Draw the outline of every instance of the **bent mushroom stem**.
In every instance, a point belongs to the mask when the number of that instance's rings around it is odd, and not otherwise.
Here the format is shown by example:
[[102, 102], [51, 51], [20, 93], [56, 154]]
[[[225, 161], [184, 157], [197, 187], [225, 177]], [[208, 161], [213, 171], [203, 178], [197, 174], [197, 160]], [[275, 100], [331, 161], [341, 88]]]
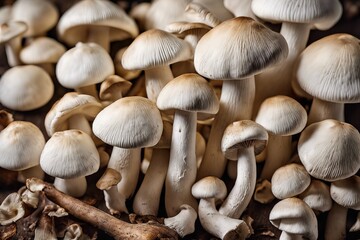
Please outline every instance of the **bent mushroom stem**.
[[151, 101], [156, 102], [158, 96], [163, 87], [170, 81], [174, 78], [171, 70], [169, 66], [168, 65], [164, 65], [156, 67], [148, 69], [144, 70], [145, 76], [145, 84], [147, 96]]
[[347, 215], [348, 209], [340, 205], [335, 202], [334, 201], [332, 207], [329, 212], [326, 220], [325, 231], [325, 239], [330, 240], [341, 239], [345, 239], [346, 233], [346, 225]]
[[128, 214], [129, 213], [126, 206], [126, 200], [124, 196], [118, 192], [117, 185], [116, 185], [114, 186], [113, 186], [108, 189], [103, 190], [105, 203], [111, 214], [116, 214], [124, 212]]
[[339, 121], [345, 121], [344, 112], [344, 104], [342, 103], [338, 103], [326, 101], [316, 98], [314, 98], [311, 107], [309, 114], [308, 121], [308, 125], [313, 124], [311, 123], [319, 122], [326, 119], [335, 119]]
[[26, 185], [29, 190], [34, 191], [42, 191], [52, 201], [65, 209], [68, 213], [81, 220], [85, 221], [98, 228], [106, 232], [116, 240], [127, 239], [141, 239], [148, 240], [165, 238], [172, 239], [178, 239], [177, 233], [163, 225], [149, 224], [131, 224], [118, 219], [104, 212], [81, 201], [65, 194], [57, 190], [51, 185], [36, 178], [27, 179]]

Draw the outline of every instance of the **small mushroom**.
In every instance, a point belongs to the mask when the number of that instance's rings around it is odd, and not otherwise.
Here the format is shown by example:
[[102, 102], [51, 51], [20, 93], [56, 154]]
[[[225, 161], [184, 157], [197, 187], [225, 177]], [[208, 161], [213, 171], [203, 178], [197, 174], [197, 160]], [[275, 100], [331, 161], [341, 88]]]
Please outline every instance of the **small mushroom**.
[[115, 73], [121, 77], [127, 80], [130, 80], [138, 78], [142, 72], [141, 70], [128, 70], [123, 67], [122, 62], [122, 58], [124, 53], [128, 47], [123, 47], [116, 52], [113, 62], [114, 62], [115, 69]]
[[185, 204], [181, 206], [180, 207], [180, 212], [176, 215], [172, 217], [166, 218], [164, 218], [164, 225], [172, 229], [178, 233], [181, 238], [185, 237], [185, 236], [195, 232], [195, 222], [197, 218], [197, 212], [190, 206]]
[[322, 181], [316, 179], [312, 179], [310, 184], [308, 188], [297, 197], [301, 199], [302, 199], [306, 204], [310, 206], [311, 210], [312, 208], [316, 215], [320, 212], [325, 212], [330, 210], [332, 206], [332, 202], [333, 202], [330, 195], [330, 189], [328, 185]]
[[0, 225], [4, 226], [12, 223], [15, 222], [21, 218], [25, 215], [25, 209], [23, 205], [19, 194], [17, 193], [11, 193], [4, 199], [0, 206]]
[[110, 75], [101, 83], [99, 93], [99, 97], [103, 102], [104, 100], [103, 105], [108, 105], [113, 102], [121, 98], [128, 92], [132, 85], [132, 83], [117, 75]]

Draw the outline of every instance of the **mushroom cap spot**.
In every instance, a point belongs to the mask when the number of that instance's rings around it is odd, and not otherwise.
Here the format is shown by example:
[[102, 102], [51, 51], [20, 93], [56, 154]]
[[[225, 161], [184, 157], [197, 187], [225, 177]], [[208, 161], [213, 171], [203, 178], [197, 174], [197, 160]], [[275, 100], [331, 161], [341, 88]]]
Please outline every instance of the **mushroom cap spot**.
[[191, 192], [194, 197], [198, 199], [204, 199], [208, 198], [223, 199], [226, 197], [227, 193], [227, 189], [225, 183], [220, 179], [216, 177], [210, 176], [201, 179], [195, 183], [194, 183], [192, 187]]
[[114, 102], [102, 110], [96, 117], [93, 123], [93, 131], [95, 135], [108, 144], [122, 148], [134, 148], [154, 146], [160, 139], [163, 129], [163, 124], [159, 110], [153, 102], [146, 98], [137, 96], [131, 96], [122, 98]]
[[344, 179], [352, 176], [360, 169], [360, 157], [359, 153], [360, 149], [360, 135], [357, 129], [350, 124], [331, 119], [327, 119], [310, 125], [304, 129], [300, 136], [298, 144], [298, 153], [302, 163], [311, 176], [327, 181], [334, 181]]
[[272, 66], [285, 59], [288, 54], [288, 47], [286, 41], [282, 35], [271, 30], [262, 24], [248, 17], [238, 17], [223, 22], [212, 29], [201, 38], [195, 50], [194, 59], [195, 70], [201, 75], [210, 79], [229, 80], [245, 78], [259, 73], [266, 68]]
[[80, 130], [64, 130], [66, 131], [57, 132], [47, 141], [40, 157], [40, 163], [42, 170], [51, 176], [66, 179], [76, 178], [89, 175], [95, 173], [99, 168], [100, 164], [100, 160], [98, 152], [94, 143], [90, 136]]

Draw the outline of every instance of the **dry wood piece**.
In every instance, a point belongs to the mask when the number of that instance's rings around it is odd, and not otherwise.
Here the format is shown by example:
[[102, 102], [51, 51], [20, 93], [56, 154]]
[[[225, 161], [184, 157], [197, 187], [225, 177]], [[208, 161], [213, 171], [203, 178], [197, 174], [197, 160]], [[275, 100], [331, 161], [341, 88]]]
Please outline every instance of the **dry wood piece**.
[[131, 224], [120, 220], [96, 208], [86, 204], [57, 190], [50, 184], [35, 178], [31, 178], [26, 181], [27, 188], [32, 191], [41, 191], [52, 201], [67, 210], [69, 214], [70, 214], [77, 218], [87, 222], [96, 227], [106, 232], [115, 239], [144, 239], [148, 240], [153, 239], [178, 239], [178, 235], [172, 230], [162, 225], [154, 223], [155, 224]]

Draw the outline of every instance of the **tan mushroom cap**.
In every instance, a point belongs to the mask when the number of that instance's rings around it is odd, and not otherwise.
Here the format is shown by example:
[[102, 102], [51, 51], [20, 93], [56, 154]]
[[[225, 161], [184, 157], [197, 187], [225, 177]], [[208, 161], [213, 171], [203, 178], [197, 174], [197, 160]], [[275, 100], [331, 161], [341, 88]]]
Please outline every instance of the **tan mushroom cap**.
[[60, 19], [57, 28], [60, 38], [68, 44], [70, 45], [74, 45], [78, 42], [86, 42], [88, 35], [89, 27], [108, 28], [109, 30], [109, 41], [121, 40], [129, 38], [135, 38], [138, 34], [138, 29], [135, 21], [131, 18], [117, 5], [110, 1], [104, 0], [82, 0], [75, 4], [64, 13]]
[[160, 112], [154, 103], [148, 99], [143, 97], [133, 96], [119, 99], [102, 110], [96, 117], [93, 123], [93, 131], [96, 136], [106, 143], [115, 146], [123, 148], [133, 148], [154, 146], [160, 139], [163, 129], [163, 124]]
[[39, 165], [40, 155], [44, 147], [45, 143], [45, 139], [41, 131], [37, 126], [30, 122], [20, 121], [13, 121], [4, 129], [0, 133], [0, 167], [10, 170], [15, 171], [19, 171], [23, 170]]
[[12, 15], [11, 19], [17, 21], [23, 21], [28, 25], [28, 29], [24, 35], [26, 37], [38, 36], [43, 34], [49, 30], [56, 25], [59, 17], [58, 9], [50, 1], [38, 0], [34, 0], [30, 1], [26, 0], [18, 0], [13, 4], [12, 9]]
[[110, 75], [102, 82], [100, 87], [99, 96], [101, 100], [112, 100], [116, 98], [115, 100], [120, 99], [115, 97], [117, 96], [122, 96], [128, 92], [132, 85], [132, 83], [117, 75]]
[[64, 130], [66, 131], [57, 132], [47, 141], [40, 157], [40, 163], [42, 170], [51, 176], [66, 179], [76, 178], [89, 175], [94, 173], [99, 169], [100, 161], [98, 152], [93, 141], [89, 135], [79, 130]]
[[48, 73], [41, 68], [33, 65], [26, 65], [24, 66], [19, 66], [13, 67], [6, 71], [2, 76], [0, 82], [0, 101], [2, 105], [13, 110], [23, 111], [27, 111], [36, 109], [41, 107], [48, 103], [52, 97], [54, 92], [54, 86], [53, 82]]
[[208, 198], [223, 199], [226, 197], [227, 193], [227, 189], [225, 183], [220, 179], [216, 177], [210, 176], [203, 178], [198, 181], [194, 183], [191, 189], [191, 192], [194, 197], [198, 199], [204, 199]]
[[335, 202], [344, 207], [353, 209], [358, 210], [360, 210], [360, 177], [355, 175], [345, 179], [337, 181], [331, 183], [330, 187], [330, 191], [331, 197]]
[[212, 79], [226, 80], [239, 79], [254, 75], [286, 58], [288, 53], [288, 49], [286, 41], [280, 34], [273, 31], [262, 24], [248, 17], [238, 17], [223, 22], [212, 29], [201, 38], [195, 50], [194, 61], [196, 71], [203, 76]]
[[264, 127], [271, 134], [275, 135], [288, 136], [296, 134], [300, 132], [305, 128], [307, 121], [307, 113], [303, 106], [291, 97], [279, 95], [277, 96], [271, 97], [264, 100], [260, 107], [256, 117], [255, 121]]
[[25, 215], [25, 209], [22, 203], [20, 195], [18, 193], [14, 192], [14, 193], [9, 194], [3, 201], [0, 206], [0, 225], [3, 226], [8, 225], [15, 222], [20, 219]]
[[61, 85], [67, 88], [78, 88], [87, 86], [99, 83], [103, 81], [107, 76], [114, 74], [114, 65], [111, 58], [107, 52], [101, 47], [97, 44], [93, 43], [84, 43], [78, 42], [74, 48], [72, 48], [64, 53], [59, 60], [56, 67], [56, 75], [58, 80]]
[[101, 190], [107, 190], [113, 186], [117, 185], [120, 181], [122, 177], [121, 178], [121, 174], [116, 170], [111, 168], [106, 168], [105, 172], [103, 174], [96, 184], [96, 187]]
[[252, 146], [254, 147], [254, 154], [256, 155], [260, 153], [265, 149], [267, 142], [268, 138], [268, 134], [265, 128], [258, 124], [250, 120], [241, 120], [243, 121], [238, 121], [231, 124], [225, 129], [221, 143], [221, 148], [227, 159], [234, 160], [238, 160], [237, 153], [238, 153], [238, 149], [245, 148]]
[[334, 181], [344, 179], [352, 176], [360, 169], [360, 158], [359, 154], [360, 148], [360, 135], [357, 129], [348, 123], [342, 122], [335, 120], [329, 119], [309, 125], [301, 134], [298, 144], [298, 153], [302, 163], [311, 176], [327, 181]]
[[298, 82], [301, 88], [311, 95], [315, 97], [326, 101], [342, 103], [351, 103], [360, 102], [360, 73], [359, 69], [360, 61], [360, 40], [352, 35], [342, 33], [340, 34], [334, 34], [323, 38], [309, 45], [300, 55], [296, 74]]
[[132, 70], [144, 70], [156, 67], [158, 66], [169, 65], [173, 63], [187, 60], [191, 59], [192, 55], [191, 47], [188, 43], [183, 40], [178, 38], [170, 33], [157, 29], [151, 29], [139, 35], [132, 43], [127, 49], [124, 53], [122, 59], [122, 64], [125, 69]]
[[10, 41], [10, 40], [19, 36], [20, 36], [26, 32], [28, 28], [26, 24], [26, 23], [19, 21], [7, 21], [9, 22], [1, 23], [0, 28], [0, 43], [4, 43]]
[[28, 45], [23, 48], [20, 53], [20, 58], [23, 63], [28, 64], [33, 64], [52, 63], [56, 63], [65, 52], [66, 50], [62, 44], [51, 38], [45, 37], [38, 37]]

